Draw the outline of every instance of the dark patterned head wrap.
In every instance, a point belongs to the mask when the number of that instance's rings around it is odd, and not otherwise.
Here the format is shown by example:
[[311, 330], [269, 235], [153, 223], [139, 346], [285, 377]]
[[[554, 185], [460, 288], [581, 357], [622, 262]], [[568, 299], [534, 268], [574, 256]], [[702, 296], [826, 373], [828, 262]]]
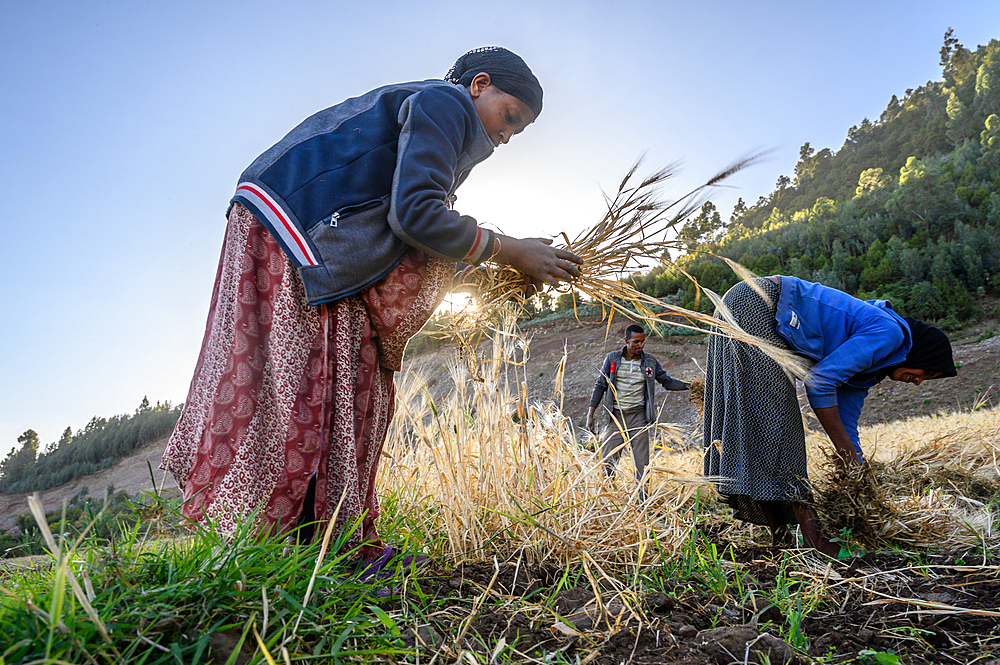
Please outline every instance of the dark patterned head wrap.
[[903, 317], [911, 330], [912, 346], [904, 361], [893, 367], [880, 370], [878, 374], [879, 379], [883, 378], [897, 367], [912, 369], [920, 369], [928, 371], [940, 372], [940, 376], [934, 378], [957, 377], [957, 371], [953, 361], [951, 344], [947, 336], [940, 330], [923, 322], [911, 317]]
[[484, 72], [490, 75], [492, 84], [502, 91], [515, 97], [527, 105], [537, 117], [541, 113], [543, 91], [537, 79], [523, 60], [516, 54], [502, 47], [491, 46], [474, 49], [461, 56], [444, 77], [449, 82], [460, 84], [467, 87], [478, 73]]

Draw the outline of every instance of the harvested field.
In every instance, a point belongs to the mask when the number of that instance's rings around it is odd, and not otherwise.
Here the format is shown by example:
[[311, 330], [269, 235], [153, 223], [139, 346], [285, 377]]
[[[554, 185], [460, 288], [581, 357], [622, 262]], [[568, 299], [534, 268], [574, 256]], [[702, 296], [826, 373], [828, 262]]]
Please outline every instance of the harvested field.
[[848, 563], [823, 561], [812, 555], [756, 546], [737, 546], [717, 534], [707, 541], [723, 554], [718, 562], [729, 578], [729, 587], [712, 591], [703, 580], [662, 580], [664, 591], [637, 593], [623, 603], [611, 590], [596, 593], [592, 584], [564, 580], [564, 570], [548, 567], [486, 562], [465, 564], [443, 573], [412, 579], [398, 609], [425, 596], [434, 599], [437, 609], [431, 621], [411, 626], [405, 638], [412, 647], [450, 662], [462, 651], [472, 651], [485, 663], [498, 648], [514, 662], [559, 662], [696, 664], [762, 662], [761, 657], [746, 654], [758, 650], [769, 654], [770, 662], [885, 663], [986, 663], [1000, 654], [997, 559], [985, 562], [954, 555], [927, 555], [916, 565], [912, 557], [899, 553], [871, 553]]
[[[654, 434], [661, 446], [654, 458], [650, 500], [638, 507], [629, 464], [608, 480], [555, 403], [530, 403], [526, 398], [527, 373], [519, 366], [505, 368], [507, 381], [464, 382], [456, 365], [454, 382], [467, 388], [437, 400], [419, 379], [401, 392], [408, 443], [391, 451], [397, 467], [382, 477], [383, 486], [401, 502], [397, 510], [418, 516], [419, 532], [443, 534], [435, 550], [436, 570], [410, 577], [394, 610], [420, 618], [407, 626], [406, 644], [428, 658], [453, 662], [469, 657], [481, 662], [706, 663], [774, 662], [955, 663], [987, 662], [1000, 656], [1000, 560], [995, 555], [1000, 409], [982, 406], [949, 415], [939, 414], [863, 428], [862, 439], [870, 465], [853, 479], [832, 473], [825, 436], [809, 437], [810, 467], [820, 512], [829, 522], [829, 532], [859, 553], [847, 561], [832, 560], [812, 551], [771, 549], [766, 529], [734, 523], [700, 474], [701, 455], [684, 446], [684, 434], [662, 427]], [[408, 608], [434, 606], [432, 614], [409, 612]], [[553, 378], [558, 399], [561, 373]]]
[[[144, 540], [73, 564], [93, 579], [93, 606], [111, 629], [112, 646], [101, 643], [80, 607], [66, 606], [59, 624], [0, 607], [0, 619], [16, 629], [23, 654], [51, 638], [67, 662], [106, 661], [111, 653], [152, 654], [146, 662], [196, 662], [264, 662], [265, 651], [279, 662], [307, 662], [339, 652], [338, 662], [445, 663], [889, 663], [988, 663], [1000, 657], [1000, 560], [996, 555], [997, 465], [1000, 408], [988, 405], [867, 426], [861, 434], [871, 471], [862, 480], [879, 503], [827, 473], [824, 439], [810, 437], [810, 473], [832, 506], [861, 505], [878, 510], [848, 512], [852, 522], [831, 522], [850, 545], [868, 550], [842, 562], [806, 550], [769, 548], [766, 529], [735, 524], [698, 473], [702, 465], [698, 447], [689, 448], [691, 421], [657, 428], [650, 501], [638, 506], [627, 460], [610, 480], [605, 478], [569, 412], [569, 397], [593, 379], [569, 377], [590, 372], [567, 361], [544, 363], [529, 343], [496, 352], [504, 361], [484, 366], [482, 383], [464, 380], [464, 361], [425, 375], [411, 371], [400, 385], [400, 405], [380, 481], [383, 535], [406, 551], [430, 553], [431, 563], [418, 570], [399, 571], [373, 585], [358, 583], [349, 555], [327, 554], [315, 577], [317, 546], [287, 553], [281, 547], [194, 538], [161, 556]], [[53, 564], [19, 559], [0, 571], [7, 598], [34, 597], [34, 606], [52, 608], [60, 587], [46, 577]], [[968, 367], [987, 367], [998, 362], [990, 339], [956, 349]], [[986, 385], [990, 372], [955, 379], [956, 393], [964, 389], [964, 380]], [[545, 392], [532, 390], [539, 371], [549, 372]], [[134, 606], [135, 588], [158, 604]], [[695, 353], [666, 356], [677, 368]], [[680, 413], [697, 413], [697, 405], [684, 401]], [[27, 591], [32, 569], [41, 583]], [[62, 641], [62, 630], [71, 631], [77, 642]], [[914, 398], [899, 396], [901, 413]]]

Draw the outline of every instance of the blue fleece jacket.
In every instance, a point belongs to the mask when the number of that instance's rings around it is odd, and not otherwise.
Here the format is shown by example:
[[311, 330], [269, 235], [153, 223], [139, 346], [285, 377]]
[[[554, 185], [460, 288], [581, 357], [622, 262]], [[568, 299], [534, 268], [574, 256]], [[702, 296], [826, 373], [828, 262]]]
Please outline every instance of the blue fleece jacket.
[[412, 246], [445, 259], [476, 264], [488, 257], [493, 244], [493, 233], [478, 226], [474, 218], [452, 211], [447, 203], [474, 165], [491, 155], [494, 147], [465, 88], [438, 79], [385, 86], [312, 115], [254, 161], [241, 176], [233, 201], [245, 205], [273, 234], [300, 273], [310, 305], [329, 302], [363, 290], [389, 273]]
[[838, 407], [842, 422], [860, 454], [858, 422], [863, 404], [870, 388], [875, 385], [877, 370], [897, 365], [904, 360], [912, 344], [909, 326], [893, 309], [890, 302], [883, 300], [862, 301], [838, 290], [792, 277], [780, 276], [781, 290], [775, 314], [778, 334], [788, 341], [794, 350], [816, 361], [804, 381], [810, 405], [814, 408]]

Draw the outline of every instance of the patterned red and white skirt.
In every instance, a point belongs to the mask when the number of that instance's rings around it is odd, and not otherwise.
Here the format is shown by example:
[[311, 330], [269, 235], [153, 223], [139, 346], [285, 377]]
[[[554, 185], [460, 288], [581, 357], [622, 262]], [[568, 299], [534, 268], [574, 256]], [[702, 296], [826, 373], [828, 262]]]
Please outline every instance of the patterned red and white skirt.
[[400, 369], [404, 345], [430, 317], [452, 280], [455, 264], [412, 249], [389, 275], [362, 293], [324, 305], [309, 306], [298, 274], [268, 230], [243, 206], [236, 204], [231, 210], [203, 342], [184, 409], [163, 456], [161, 467], [172, 472], [183, 492], [183, 514], [194, 522], [210, 522], [223, 534], [232, 534], [242, 524], [264, 535], [282, 536], [295, 526], [303, 510], [310, 483], [314, 483], [313, 513], [322, 530], [335, 513], [339, 531], [357, 524], [347, 543], [362, 546], [360, 554], [368, 558], [383, 549], [375, 525], [379, 509], [374, 483], [394, 403], [394, 373]]

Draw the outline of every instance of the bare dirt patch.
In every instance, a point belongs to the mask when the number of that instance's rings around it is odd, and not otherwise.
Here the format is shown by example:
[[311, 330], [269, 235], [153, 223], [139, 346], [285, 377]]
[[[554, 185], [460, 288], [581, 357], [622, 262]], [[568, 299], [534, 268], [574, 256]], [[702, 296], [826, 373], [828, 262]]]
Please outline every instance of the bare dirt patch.
[[925, 557], [919, 565], [900, 553], [872, 553], [848, 562], [815, 559], [816, 569], [825, 570], [824, 597], [800, 616], [794, 606], [775, 603], [788, 579], [782, 551], [769, 547], [733, 546], [717, 540], [725, 565], [740, 567], [743, 585], [716, 594], [698, 580], [666, 581], [665, 592], [638, 594], [626, 606], [608, 590], [586, 583], [566, 586], [563, 571], [547, 566], [531, 566], [513, 561], [468, 563], [454, 569], [412, 580], [402, 602], [417, 602], [437, 608], [429, 621], [408, 627], [406, 642], [430, 655], [468, 649], [480, 653], [484, 662], [501, 642], [514, 661], [546, 662], [561, 654], [565, 662], [624, 663], [762, 663], [822, 662], [899, 663], [911, 664], [985, 662], [1000, 655], [997, 561], [969, 553]]

